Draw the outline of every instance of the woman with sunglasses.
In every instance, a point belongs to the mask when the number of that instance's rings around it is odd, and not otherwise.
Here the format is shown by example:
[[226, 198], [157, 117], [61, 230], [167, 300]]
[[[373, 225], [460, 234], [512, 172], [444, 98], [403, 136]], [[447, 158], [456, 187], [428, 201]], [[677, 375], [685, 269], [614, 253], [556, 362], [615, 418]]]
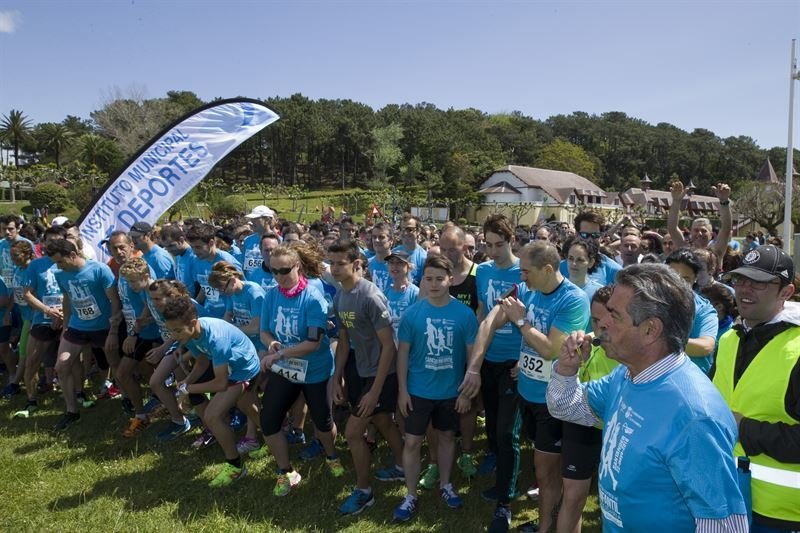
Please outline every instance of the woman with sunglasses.
[[576, 237], [565, 244], [566, 255], [569, 275], [566, 277], [585, 292], [590, 302], [595, 292], [603, 286], [593, 279], [591, 279], [589, 275], [597, 270], [598, 258], [599, 251], [596, 241], [589, 239], [585, 239]]
[[329, 470], [334, 477], [340, 477], [344, 472], [334, 447], [335, 436], [330, 404], [328, 386], [333, 367], [333, 358], [325, 331], [328, 319], [328, 304], [323, 294], [309, 282], [301, 267], [301, 259], [295, 246], [281, 245], [270, 253], [270, 269], [277, 283], [266, 292], [261, 315], [261, 340], [268, 352], [261, 360], [262, 370], [271, 372], [262, 400], [261, 426], [265, 439], [278, 467], [278, 478], [273, 491], [274, 496], [285, 496], [302, 481], [300, 474], [293, 468], [289, 458], [289, 446], [286, 436], [281, 430], [284, 420], [301, 393], [305, 398], [321, 444], [325, 453]]
[[258, 283], [245, 280], [242, 272], [235, 266], [225, 261], [221, 261], [214, 264], [208, 279], [209, 285], [218, 290], [223, 296], [226, 308], [224, 320], [233, 323], [247, 335], [259, 351], [265, 349], [261, 343], [259, 329], [260, 323], [259, 319], [263, 303], [264, 291]]

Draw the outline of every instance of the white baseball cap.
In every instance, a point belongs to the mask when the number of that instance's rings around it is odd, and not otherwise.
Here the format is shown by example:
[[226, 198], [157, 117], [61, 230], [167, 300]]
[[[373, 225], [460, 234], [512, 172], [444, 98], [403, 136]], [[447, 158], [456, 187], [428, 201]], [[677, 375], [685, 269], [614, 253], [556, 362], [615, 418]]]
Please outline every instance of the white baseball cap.
[[51, 224], [53, 226], [60, 226], [64, 224], [70, 220], [65, 216], [57, 216], [52, 219]]
[[253, 208], [253, 210], [248, 214], [244, 216], [247, 218], [258, 218], [267, 217], [274, 218], [275, 212], [267, 206], [263, 205], [260, 205]]

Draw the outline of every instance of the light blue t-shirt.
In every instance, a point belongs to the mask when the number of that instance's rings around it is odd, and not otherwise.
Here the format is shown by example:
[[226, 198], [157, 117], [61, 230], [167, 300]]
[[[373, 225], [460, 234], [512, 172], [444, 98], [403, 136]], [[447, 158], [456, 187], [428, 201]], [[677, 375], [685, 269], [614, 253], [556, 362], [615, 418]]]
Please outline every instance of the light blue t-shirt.
[[[526, 320], [544, 335], [549, 336], [551, 329], [554, 328], [568, 335], [574, 331], [584, 330], [590, 319], [590, 309], [589, 300], [581, 289], [565, 278], [553, 292], [545, 294], [540, 291], [529, 291], [523, 299], [526, 309]], [[522, 338], [519, 359], [518, 392], [528, 402], [544, 404], [547, 385], [551, 376], [553, 360], [547, 360], [538, 353], [535, 348], [529, 345]]]
[[258, 284], [265, 292], [271, 287], [276, 284], [274, 277], [271, 272], [268, 272], [263, 269], [263, 265], [257, 269], [253, 270], [247, 279], [247, 280]]
[[[267, 332], [285, 347], [293, 346], [306, 340], [309, 326], [319, 328], [324, 333], [327, 327], [327, 314], [328, 304], [323, 294], [310, 283], [298, 296], [289, 298], [282, 294], [277, 285], [270, 288], [264, 296], [260, 329]], [[297, 383], [318, 383], [327, 380], [331, 375], [333, 368], [333, 357], [327, 336], [322, 335], [319, 348], [306, 356], [286, 359], [273, 366], [271, 370]]]
[[[132, 289], [124, 276], [120, 276], [117, 282], [117, 288], [120, 299], [123, 317], [125, 321], [128, 336], [132, 336], [136, 334], [134, 329], [137, 318], [141, 316], [149, 296], [147, 289], [137, 292]], [[150, 340], [155, 340], [160, 337], [159, 328], [157, 322], [151, 322], [142, 328], [138, 334], [141, 339]], [[149, 274], [152, 280], [154, 274], [151, 266]]]
[[15, 303], [18, 307], [22, 321], [31, 321], [33, 314], [33, 310], [24, 298], [25, 289], [28, 283], [28, 267], [23, 268], [19, 267], [16, 267], [12, 276], [12, 290]]
[[216, 253], [212, 258], [206, 259], [194, 258], [192, 267], [194, 275], [194, 279], [200, 286], [202, 291], [205, 295], [204, 307], [206, 308], [206, 312], [210, 317], [223, 318], [225, 313], [225, 303], [221, 297], [220, 292], [208, 283], [208, 278], [214, 264], [220, 261], [225, 261], [233, 265], [241, 271], [241, 264], [229, 253], [218, 249]]
[[211, 317], [203, 317], [198, 319], [200, 324], [201, 334], [200, 339], [193, 339], [186, 343], [186, 348], [196, 355], [202, 354], [208, 357], [214, 367], [228, 364], [228, 381], [237, 382], [251, 380], [258, 376], [260, 369], [260, 361], [254, 345], [246, 335], [234, 325], [219, 319]]
[[390, 313], [390, 318], [394, 332], [394, 336], [397, 341], [398, 333], [401, 320], [407, 309], [416, 302], [420, 290], [416, 285], [410, 284], [402, 291], [397, 291], [393, 289], [391, 284], [385, 293], [387, 300]]
[[194, 262], [196, 257], [192, 249], [189, 247], [180, 255], [174, 256], [175, 266], [175, 278], [182, 283], [188, 289], [189, 293], [193, 295], [195, 291], [195, 280], [193, 268]]
[[36, 255], [36, 249], [34, 244], [29, 240], [23, 237], [19, 236], [12, 242], [6, 238], [0, 239], [0, 272], [7, 287], [11, 288], [13, 281], [12, 279], [14, 271], [17, 268], [12, 259], [10, 254], [11, 246], [20, 241], [28, 242], [32, 247], [34, 251], [34, 255]]
[[609, 376], [584, 384], [590, 408], [604, 423], [601, 459], [598, 471], [598, 493], [603, 519], [603, 530], [607, 532], [640, 531], [695, 531], [695, 518], [721, 519], [733, 514], [747, 514], [739, 488], [733, 449], [737, 439], [737, 427], [731, 411], [712, 383], [697, 366], [685, 360], [680, 366], [649, 383], [635, 384], [625, 377], [628, 368], [620, 365]]
[[[618, 263], [604, 254], [599, 254], [600, 262], [596, 269], [593, 273], [587, 274], [588, 278], [595, 281], [602, 286], [608, 285], [614, 283], [616, 274], [623, 267]], [[566, 260], [561, 260], [559, 269], [562, 275], [569, 279], [569, 272], [567, 262]]]
[[[31, 287], [33, 295], [47, 307], [62, 308], [63, 295], [59, 286], [56, 280], [55, 273], [59, 270], [56, 264], [48, 257], [34, 259], [29, 265], [27, 271], [27, 285]], [[32, 325], [50, 325], [53, 319], [37, 310], [33, 313]]]
[[[162, 341], [167, 342], [172, 336], [166, 326], [166, 322], [162, 314], [155, 306], [151, 297], [150, 291], [145, 291], [144, 294], [145, 301], [159, 331]], [[195, 299], [191, 300], [195, 307], [198, 317], [204, 317], [204, 308]]]
[[253, 233], [244, 239], [242, 249], [242, 265], [246, 280], [255, 281], [251, 276], [261, 268], [263, 261], [260, 245], [261, 241], [261, 235], [257, 233]]
[[[693, 291], [695, 310], [695, 315], [689, 338], [696, 338], [705, 336], [717, 339], [719, 324], [717, 311], [705, 297]], [[704, 373], [708, 374], [713, 363], [714, 355], [714, 350], [710, 355], [703, 357], [689, 357]]]
[[467, 347], [474, 343], [478, 327], [478, 323], [473, 310], [452, 297], [447, 305], [440, 307], [432, 305], [429, 300], [424, 299], [408, 308], [400, 323], [398, 336], [401, 343], [409, 344], [407, 388], [410, 395], [433, 400], [451, 399], [458, 396], [458, 388], [463, 381], [467, 362]]
[[56, 279], [64, 295], [68, 296], [70, 308], [70, 315], [67, 327], [82, 331], [99, 331], [108, 329], [110, 325], [111, 305], [105, 291], [114, 287], [116, 282], [113, 272], [106, 264], [94, 261], [86, 261], [85, 265], [78, 270], [71, 271], [59, 270], [55, 272]]
[[368, 270], [372, 281], [385, 295], [388, 288], [392, 285], [392, 280], [388, 270], [388, 264], [386, 261], [380, 260], [376, 255], [368, 260]]
[[420, 246], [416, 246], [413, 252], [408, 252], [404, 245], [399, 245], [391, 251], [396, 252], [404, 252], [408, 253], [408, 257], [411, 264], [414, 268], [411, 270], [410, 275], [414, 284], [419, 285], [423, 276], [424, 264], [427, 258], [427, 251]]
[[[13, 298], [12, 290], [11, 292], [6, 285], [4, 280], [0, 275], [0, 297]], [[0, 326], [2, 326], [2, 322], [5, 318], [7, 310], [7, 306], [2, 306], [0, 309]]]
[[150, 251], [142, 256], [150, 267], [154, 275], [153, 280], [160, 279], [176, 279], [176, 264], [172, 257], [168, 252], [158, 245], [154, 245]]
[[[230, 296], [223, 296], [226, 304], [226, 312], [232, 313], [233, 318], [233, 322], [238, 328], [246, 325], [254, 318], [256, 323], [260, 323], [260, 317], [263, 304], [264, 290], [256, 283], [249, 281], [244, 281], [242, 290]], [[249, 337], [259, 351], [264, 348], [257, 332], [254, 336]]]
[[[512, 266], [504, 269], [498, 268], [493, 260], [479, 265], [476, 271], [476, 280], [478, 296], [483, 308], [485, 318], [496, 304], [498, 299], [502, 297], [512, 286], [517, 285], [517, 298], [523, 300], [525, 293], [529, 292], [525, 283], [520, 282], [519, 258], [515, 258]], [[485, 360], [492, 362], [516, 361], [519, 357], [519, 349], [522, 338], [518, 328], [509, 322], [496, 330], [493, 338], [485, 354]]]

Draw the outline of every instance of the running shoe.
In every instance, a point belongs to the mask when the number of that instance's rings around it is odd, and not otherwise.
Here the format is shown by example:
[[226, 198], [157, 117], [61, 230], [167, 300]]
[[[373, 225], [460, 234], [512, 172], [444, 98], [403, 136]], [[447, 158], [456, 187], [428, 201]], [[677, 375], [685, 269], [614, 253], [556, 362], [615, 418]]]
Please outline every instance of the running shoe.
[[311, 460], [319, 456], [324, 454], [324, 449], [321, 443], [318, 439], [313, 439], [310, 445], [300, 452], [299, 458], [303, 460]]
[[487, 452], [484, 457], [478, 468], [477, 474], [480, 476], [488, 476], [495, 470], [496, 466], [497, 458], [495, 453], [491, 452]]
[[272, 494], [277, 497], [283, 497], [289, 494], [289, 492], [301, 482], [302, 476], [296, 471], [279, 474]]
[[58, 422], [53, 426], [53, 431], [63, 431], [80, 420], [80, 414], [78, 413], [65, 412]]
[[254, 451], [260, 448], [261, 444], [258, 439], [245, 436], [238, 441], [237, 446], [237, 451], [240, 455], [244, 455]]
[[326, 464], [329, 471], [334, 478], [338, 478], [344, 476], [345, 470], [340, 460], [337, 456], [333, 458], [326, 458]]
[[440, 474], [438, 464], [429, 464], [425, 470], [422, 474], [418, 483], [418, 486], [426, 490], [431, 490], [435, 487], [439, 480]]
[[140, 418], [136, 416], [132, 418], [131, 417], [128, 427], [122, 432], [122, 436], [126, 438], [132, 438], [138, 435], [142, 431], [149, 425], [149, 420], [145, 418]]
[[157, 408], [161, 406], [161, 401], [155, 396], [151, 396], [147, 403], [144, 405], [143, 410], [144, 413], [149, 415], [153, 413]]
[[355, 515], [359, 514], [367, 508], [375, 504], [375, 499], [371, 491], [367, 493], [355, 487], [350, 495], [339, 508], [340, 513], [346, 515]]
[[37, 401], [33, 400], [29, 400], [24, 408], [21, 410], [14, 412], [12, 416], [14, 418], [23, 418], [27, 419], [38, 409], [38, 405]]
[[4, 399], [10, 399], [11, 397], [20, 393], [21, 389], [19, 385], [15, 383], [8, 383], [0, 392], [0, 396]]
[[380, 481], [405, 481], [405, 476], [404, 471], [396, 465], [393, 465], [386, 468], [375, 471], [375, 478]]
[[230, 427], [236, 432], [242, 429], [247, 423], [247, 419], [242, 412], [235, 408], [230, 415]]
[[533, 485], [526, 492], [528, 499], [535, 501], [537, 501], [539, 497], [539, 487], [535, 485]]
[[411, 519], [416, 512], [417, 498], [411, 495], [406, 495], [400, 505], [393, 510], [393, 519], [398, 522], [405, 522]]
[[306, 437], [304, 433], [301, 429], [297, 428], [292, 428], [287, 433], [287, 438], [289, 445], [306, 444]]
[[497, 505], [493, 518], [488, 529], [488, 533], [508, 533], [511, 523], [511, 512], [509, 507], [504, 505]]
[[191, 445], [192, 449], [199, 450], [207, 447], [213, 444], [216, 440], [212, 433], [208, 429], [204, 429], [198, 437]]
[[116, 399], [122, 396], [122, 391], [117, 386], [112, 383], [112, 384], [106, 387], [105, 390], [101, 390], [101, 395], [98, 397], [101, 399]]
[[249, 453], [249, 459], [260, 459], [264, 458], [268, 456], [270, 452], [268, 446], [265, 445]]
[[466, 453], [462, 453], [457, 462], [459, 468], [463, 476], [469, 479], [473, 477], [477, 474], [478, 468], [477, 470], [476, 462], [472, 454]]
[[161, 432], [156, 435], [157, 440], [164, 442], [171, 441], [184, 434], [190, 431], [192, 427], [191, 423], [188, 418], [184, 418], [184, 423], [177, 423], [170, 421], [167, 429]]
[[244, 465], [240, 468], [235, 467], [229, 463], [225, 463], [222, 469], [216, 477], [209, 483], [209, 487], [225, 487], [230, 485], [242, 478], [246, 476], [247, 472]]
[[445, 487], [440, 488], [440, 495], [450, 509], [457, 509], [463, 507], [463, 499], [458, 495], [453, 486], [452, 483], [448, 483]]
[[75, 395], [78, 401], [84, 409], [88, 409], [93, 407], [97, 404], [95, 400], [87, 396], [85, 392], [80, 392]]

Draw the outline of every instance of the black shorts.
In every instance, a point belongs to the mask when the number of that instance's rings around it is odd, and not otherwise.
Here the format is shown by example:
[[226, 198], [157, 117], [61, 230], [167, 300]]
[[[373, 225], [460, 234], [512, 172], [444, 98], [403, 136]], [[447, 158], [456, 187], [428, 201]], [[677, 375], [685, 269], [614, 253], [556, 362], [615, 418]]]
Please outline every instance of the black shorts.
[[133, 353], [127, 354], [129, 353], [122, 352], [122, 357], [131, 358], [138, 362], [141, 362], [149, 351], [160, 344], [160, 339], [149, 339], [137, 338]]
[[562, 429], [562, 421], [553, 417], [549, 412], [546, 404], [529, 402], [523, 399], [521, 400], [522, 413], [522, 418], [526, 434], [530, 440], [534, 442], [535, 449], [547, 453], [561, 453]]
[[[207, 401], [208, 401], [208, 397], [203, 393], [196, 394], [189, 394], [189, 401], [192, 406], [196, 406], [201, 405]], [[208, 382], [213, 380], [215, 376], [214, 373], [213, 367], [210, 363], [208, 367], [205, 371], [195, 383], [203, 383]]]
[[435, 400], [427, 399], [411, 395], [412, 410], [405, 419], [405, 429], [406, 433], [417, 436], [425, 436], [429, 421], [435, 430], [443, 431], [456, 432], [459, 428], [459, 424], [460, 420], [459, 415], [455, 410], [456, 398], [441, 400]]
[[37, 324], [31, 326], [30, 332], [30, 336], [39, 341], [44, 342], [51, 342], [59, 339], [63, 329], [53, 329], [50, 325], [44, 324]]
[[602, 430], [594, 427], [587, 427], [563, 421], [563, 434], [561, 454], [562, 477], [575, 480], [584, 480], [591, 479], [600, 461], [602, 442]]
[[[387, 413], [395, 413], [397, 406], [397, 398], [399, 390], [396, 373], [393, 373], [386, 376], [377, 404], [372, 414]], [[359, 402], [366, 393], [370, 391], [375, 380], [375, 377], [358, 377], [346, 382], [348, 393], [348, 397], [351, 407], [351, 414], [357, 416]]]
[[5, 343], [9, 342], [11, 335], [12, 330], [12, 326], [0, 326], [0, 343]]
[[69, 327], [64, 333], [64, 339], [74, 344], [84, 346], [82, 345], [90, 344], [95, 347], [102, 348], [106, 341], [109, 331], [108, 329], [93, 331], [84, 331]]
[[312, 384], [294, 383], [282, 376], [273, 372], [269, 372], [269, 380], [262, 397], [261, 421], [263, 435], [268, 437], [281, 431], [282, 424], [292, 406], [302, 392], [315, 427], [322, 432], [330, 432], [333, 426], [330, 398], [328, 392], [328, 380]]

